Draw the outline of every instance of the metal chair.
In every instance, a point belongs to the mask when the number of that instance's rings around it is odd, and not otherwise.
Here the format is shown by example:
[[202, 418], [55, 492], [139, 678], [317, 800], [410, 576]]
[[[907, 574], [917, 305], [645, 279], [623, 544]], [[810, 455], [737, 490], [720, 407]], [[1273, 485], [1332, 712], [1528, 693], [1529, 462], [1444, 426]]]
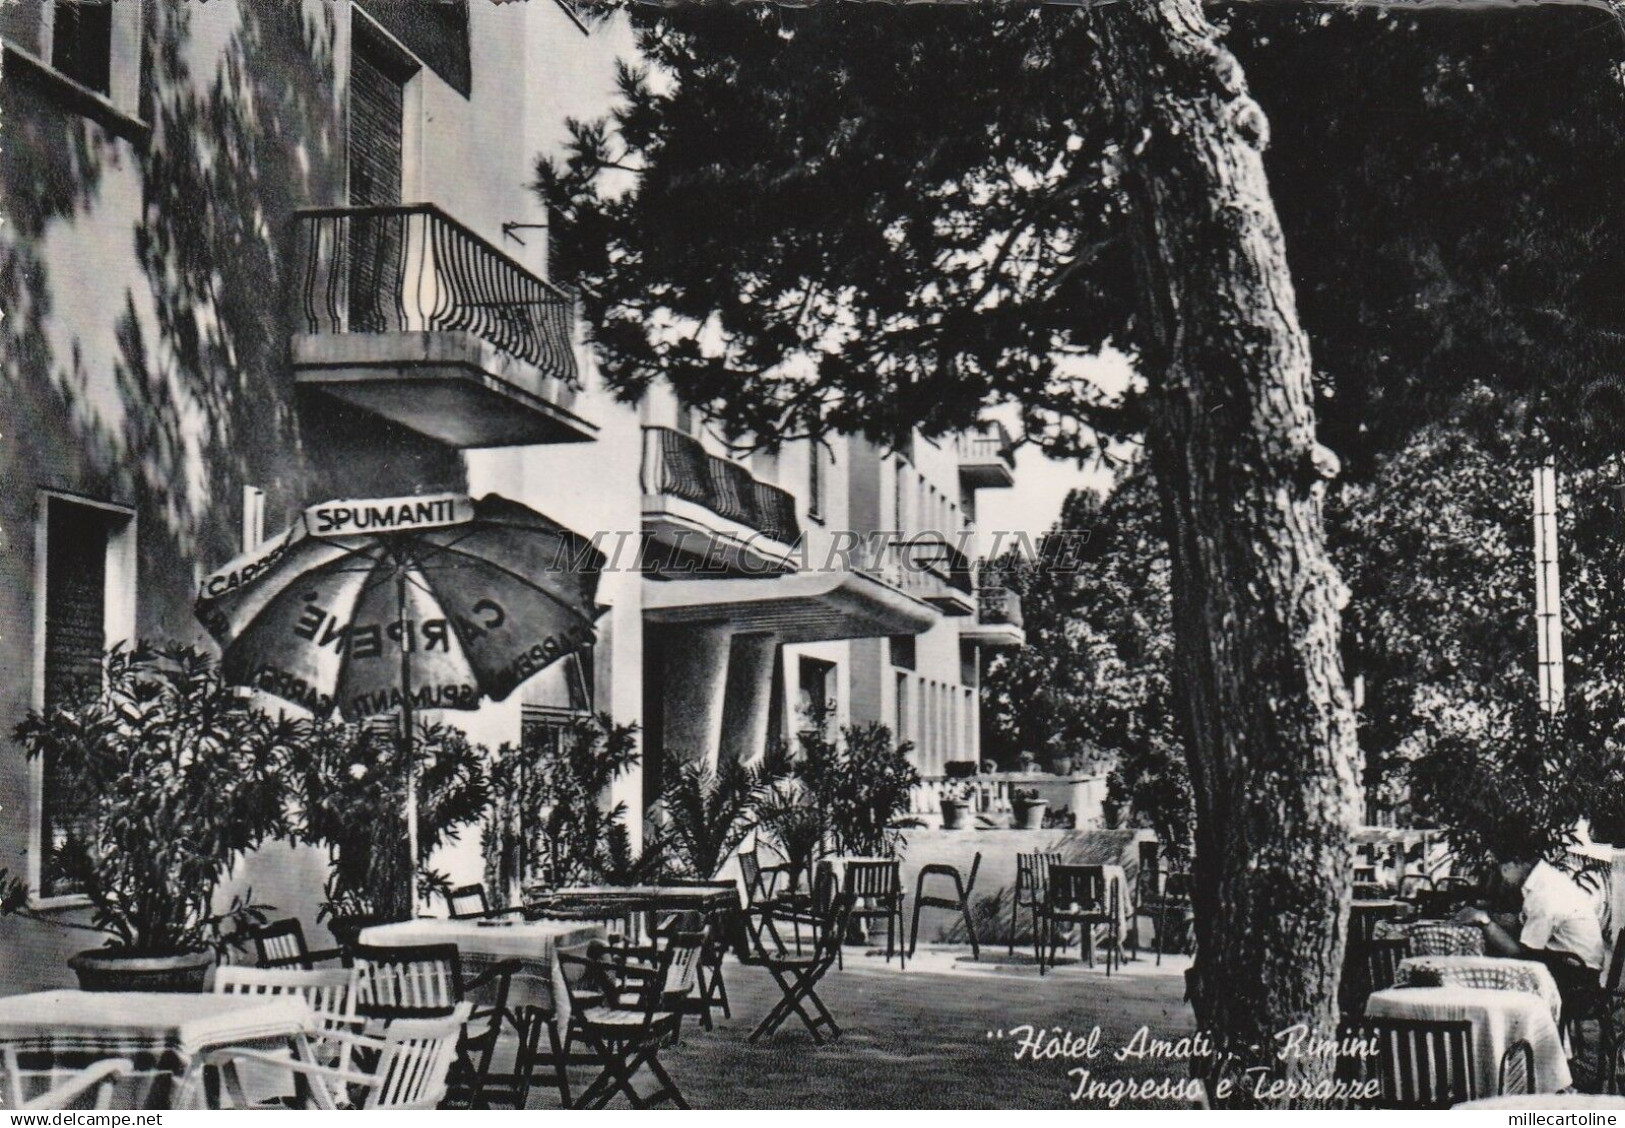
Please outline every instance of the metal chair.
[[1525, 1095], [1534, 1093], [1536, 1080], [1534, 1050], [1528, 1041], [1521, 1040], [1508, 1045], [1503, 1054], [1499, 1069], [1498, 1095]]
[[1009, 954], [1013, 956], [1016, 942], [1019, 910], [1024, 907], [1029, 909], [1035, 939], [1038, 933], [1038, 914], [1043, 902], [1047, 875], [1050, 867], [1061, 863], [1061, 856], [1057, 853], [1017, 853], [1017, 872], [1016, 881], [1012, 894], [1012, 906], [1009, 945]]
[[904, 949], [902, 930], [905, 896], [901, 889], [900, 864], [897, 860], [884, 861], [852, 861], [845, 865], [842, 893], [852, 900], [851, 918], [869, 923], [885, 920], [887, 931], [886, 962], [890, 960], [895, 950], [902, 966], [906, 968], [907, 955]]
[[[307, 1080], [314, 1094], [344, 1093], [342, 1101], [318, 1100], [318, 1104], [369, 1109], [435, 1109], [448, 1099], [449, 1074], [458, 1054], [458, 1045], [472, 1006], [464, 1001], [439, 1018], [399, 1019], [390, 1022], [379, 1038], [353, 1033], [346, 1036], [348, 1059], [370, 1063], [370, 1068], [343, 1070], [315, 1063], [295, 1061], [261, 1050], [229, 1048], [210, 1053], [205, 1064], [220, 1071], [223, 1087], [236, 1108], [253, 1107], [245, 1096], [238, 1072], [239, 1063], [250, 1062], [278, 1067]], [[356, 1104], [353, 1093], [363, 1098]]]
[[[1138, 950], [1138, 918], [1144, 916], [1151, 920], [1155, 935], [1157, 967], [1165, 952], [1183, 950], [1187, 945], [1189, 929], [1194, 920], [1191, 892], [1191, 876], [1188, 871], [1176, 870], [1142, 869], [1139, 876], [1139, 894], [1135, 906], [1135, 946]], [[1170, 950], [1169, 941], [1178, 934], [1178, 947]]]
[[[674, 954], [673, 949], [593, 942], [584, 949], [562, 950], [557, 955], [572, 1008], [565, 1050], [579, 1037], [595, 1052], [601, 1071], [573, 1107], [603, 1108], [619, 1093], [639, 1110], [667, 1101], [684, 1110], [690, 1107], [658, 1058], [659, 1050], [677, 1040], [682, 1014], [662, 1007]], [[653, 1074], [661, 1086], [652, 1094], [640, 1094], [633, 1082], [643, 1068]]]
[[258, 967], [267, 968], [295, 968], [314, 971], [316, 964], [342, 959], [343, 953], [340, 949], [308, 950], [301, 923], [291, 918], [270, 923], [250, 933], [249, 937], [255, 944]]
[[[110, 1058], [101, 1060], [61, 1078], [54, 1072], [39, 1074], [27, 1073], [21, 1069], [15, 1046], [0, 1047], [0, 1069], [4, 1076], [4, 1100], [0, 1107], [9, 1112], [69, 1109], [94, 1091], [94, 1109], [105, 1110], [111, 1107], [113, 1083], [135, 1071], [133, 1062], [126, 1058]], [[47, 1079], [50, 1087], [32, 1097], [28, 1097], [29, 1080], [35, 1076]]]
[[[979, 961], [979, 946], [970, 901], [982, 855], [980, 851], [974, 855], [968, 878], [963, 881], [956, 867], [941, 863], [928, 864], [922, 867], [917, 878], [908, 954], [911, 959], [917, 949], [920, 914], [923, 908], [936, 908], [959, 912], [962, 917], [975, 961]], [[935, 894], [927, 894], [925, 887], [928, 877], [938, 877], [952, 882], [954, 892], [951, 897]]]
[[520, 1024], [506, 1006], [511, 977], [523, 968], [519, 960], [497, 961], [466, 981], [462, 976], [460, 955], [454, 943], [391, 947], [358, 945], [351, 954], [356, 977], [356, 1013], [362, 1017], [390, 1020], [442, 1017], [467, 1000], [473, 1004], [457, 1053], [450, 1084], [453, 1099], [465, 1100], [468, 1108], [483, 1107], [494, 1054], [504, 1020], [520, 1029]]
[[1099, 925], [1108, 927], [1107, 976], [1111, 974], [1114, 956], [1120, 962], [1122, 958], [1120, 899], [1121, 893], [1115, 880], [1108, 880], [1103, 866], [1081, 866], [1058, 864], [1049, 868], [1044, 901], [1038, 913], [1041, 935], [1035, 935], [1035, 950], [1041, 975], [1054, 965], [1055, 955], [1060, 943], [1060, 925], [1075, 925], [1080, 928], [1089, 966], [1094, 967], [1094, 932]]

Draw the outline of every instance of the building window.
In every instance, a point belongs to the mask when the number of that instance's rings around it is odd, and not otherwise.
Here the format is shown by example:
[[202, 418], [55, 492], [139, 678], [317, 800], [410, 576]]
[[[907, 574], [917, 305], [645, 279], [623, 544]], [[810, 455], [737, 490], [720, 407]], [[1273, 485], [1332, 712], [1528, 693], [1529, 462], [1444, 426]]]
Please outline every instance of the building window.
[[472, 83], [468, 0], [365, 0], [364, 10], [406, 48], [453, 89], [466, 98], [471, 96]]
[[888, 639], [890, 664], [896, 667], [911, 670], [916, 668], [917, 651], [915, 635], [892, 636]]
[[809, 518], [821, 521], [825, 510], [825, 474], [823, 453], [820, 444], [813, 439], [809, 444], [807, 498]]
[[900, 744], [910, 740], [909, 685], [909, 674], [902, 672], [895, 673], [894, 734], [896, 741]]
[[110, 94], [111, 62], [112, 0], [57, 0], [53, 9], [51, 47], [51, 66], [61, 74], [82, 86], [105, 96]]
[[[103, 675], [102, 659], [110, 641], [126, 633], [109, 628], [133, 617], [122, 596], [128, 571], [116, 552], [132, 523], [129, 511], [47, 495], [43, 500], [43, 534], [39, 566], [42, 639], [38, 705], [47, 710], [75, 705], [100, 692]], [[38, 867], [32, 881], [37, 896], [46, 899], [74, 896], [80, 892], [64, 863], [64, 854], [83, 841], [90, 814], [83, 795], [60, 772], [48, 753], [37, 762], [38, 840], [34, 855]]]
[[253, 486], [245, 485], [243, 489], [242, 516], [242, 549], [244, 553], [251, 552], [262, 544], [265, 538], [265, 492]]
[[819, 727], [829, 720], [835, 708], [834, 691], [834, 663], [807, 657], [800, 657], [798, 667], [799, 707], [810, 726]]

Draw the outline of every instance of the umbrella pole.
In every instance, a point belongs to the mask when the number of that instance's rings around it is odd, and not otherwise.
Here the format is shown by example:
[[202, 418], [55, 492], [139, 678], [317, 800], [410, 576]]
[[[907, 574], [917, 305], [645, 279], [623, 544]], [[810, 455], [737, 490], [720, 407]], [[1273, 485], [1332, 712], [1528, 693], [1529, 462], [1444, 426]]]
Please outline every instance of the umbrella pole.
[[417, 771], [412, 724], [412, 694], [410, 659], [406, 633], [407, 613], [407, 575], [403, 568], [397, 576], [398, 618], [399, 643], [401, 647], [401, 721], [403, 746], [407, 761], [407, 788], [405, 817], [407, 824], [408, 858], [407, 876], [408, 890], [407, 901], [412, 915], [416, 915], [417, 901], [416, 874], [419, 846], [417, 798]]

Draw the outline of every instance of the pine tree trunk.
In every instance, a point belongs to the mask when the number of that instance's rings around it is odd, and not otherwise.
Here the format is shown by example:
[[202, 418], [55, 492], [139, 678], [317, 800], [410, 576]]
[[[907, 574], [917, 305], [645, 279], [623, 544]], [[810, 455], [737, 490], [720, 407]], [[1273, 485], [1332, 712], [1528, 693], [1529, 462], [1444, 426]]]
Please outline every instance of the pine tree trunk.
[[[1270, 1068], [1271, 1077], [1311, 1083], [1331, 1076], [1328, 1059], [1274, 1060], [1277, 1033], [1302, 1022], [1323, 1035], [1334, 1033], [1358, 799], [1358, 751], [1338, 647], [1343, 588], [1327, 556], [1322, 520], [1324, 481], [1335, 473], [1335, 459], [1315, 440], [1309, 347], [1297, 317], [1281, 232], [1262, 164], [1266, 122], [1197, 0], [1131, 0], [1096, 15], [1106, 77], [1126, 118], [1124, 169], [1132, 208], [1147, 341], [1142, 361], [1154, 407], [1148, 442], [1163, 504], [1172, 560], [1176, 692], [1197, 802], [1194, 872], [1198, 973], [1193, 1000], [1201, 1027]], [[1317, 1100], [1275, 1097], [1259, 1103], [1313, 1105]], [[1228, 1096], [1249, 1104], [1245, 1081]]]

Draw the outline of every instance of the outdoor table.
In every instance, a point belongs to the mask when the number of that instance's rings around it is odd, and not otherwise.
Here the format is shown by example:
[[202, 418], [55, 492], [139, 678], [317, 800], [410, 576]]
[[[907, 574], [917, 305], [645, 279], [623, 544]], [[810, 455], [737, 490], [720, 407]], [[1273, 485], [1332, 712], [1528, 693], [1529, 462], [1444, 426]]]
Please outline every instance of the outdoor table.
[[646, 913], [694, 911], [710, 916], [722, 911], [736, 911], [740, 905], [737, 886], [719, 883], [711, 885], [588, 886], [561, 888], [538, 894], [525, 906], [527, 910], [544, 912], [550, 907], [577, 911], [584, 910], [602, 913], [604, 918], [619, 917], [625, 920], [634, 940], [642, 933], [641, 919]]
[[[136, 992], [90, 992], [64, 989], [0, 998], [0, 1041], [15, 1046], [22, 1070], [35, 1071], [78, 1068], [108, 1057], [131, 1058], [138, 1072], [168, 1074], [169, 1084], [154, 1084], [135, 1100], [150, 1108], [183, 1108], [200, 1106], [202, 1063], [209, 1052], [228, 1047], [290, 1049], [298, 1060], [313, 1061], [307, 1035], [318, 1032], [318, 1024], [308, 1004], [299, 997]], [[319, 1084], [308, 1089], [319, 1105], [326, 1103], [327, 1090]]]
[[490, 919], [420, 919], [368, 927], [359, 934], [363, 945], [400, 946], [455, 943], [466, 974], [504, 960], [518, 960], [522, 968], [510, 978], [506, 1015], [518, 1039], [513, 1076], [492, 1076], [491, 1081], [515, 1085], [518, 1109], [524, 1107], [534, 1069], [537, 1065], [541, 1030], [550, 1022], [556, 1034], [554, 1053], [560, 1052], [569, 1027], [570, 1003], [556, 952], [606, 938], [606, 929], [594, 922]]
[[1484, 956], [1416, 956], [1403, 959], [1397, 967], [1395, 987], [1457, 986], [1530, 992], [1542, 998], [1548, 1005], [1555, 1023], [1561, 1020], [1561, 998], [1555, 980], [1546, 966], [1536, 961]]
[[1362, 944], [1374, 938], [1376, 926], [1381, 922], [1392, 920], [1409, 912], [1409, 904], [1394, 898], [1378, 898], [1374, 899], [1355, 899], [1351, 902], [1349, 932], [1351, 943]]
[[1554, 1093], [1571, 1086], [1572, 1080], [1555, 1021], [1543, 998], [1528, 992], [1459, 986], [1394, 988], [1372, 993], [1366, 1005], [1366, 1016], [1421, 1020], [1466, 1020], [1472, 1023], [1476, 1096], [1493, 1096], [1499, 1083], [1500, 1062], [1508, 1046], [1526, 1040], [1534, 1052], [1534, 1082], [1538, 1091]]
[[1412, 956], [1481, 956], [1485, 955], [1483, 930], [1475, 925], [1430, 919], [1404, 921], [1377, 921], [1373, 928], [1372, 938], [1376, 940], [1401, 939], [1407, 941], [1407, 955]]

